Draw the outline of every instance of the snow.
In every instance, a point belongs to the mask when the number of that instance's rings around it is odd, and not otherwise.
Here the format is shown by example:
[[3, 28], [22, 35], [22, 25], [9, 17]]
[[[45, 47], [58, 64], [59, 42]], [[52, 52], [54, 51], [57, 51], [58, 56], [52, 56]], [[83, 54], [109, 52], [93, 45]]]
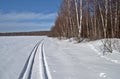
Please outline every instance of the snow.
[[[33, 52], [29, 62], [33, 62], [31, 61], [34, 60], [32, 68], [28, 69], [29, 70], [31, 69], [32, 71], [30, 75], [31, 77], [31, 79], [45, 79], [45, 76], [49, 77], [46, 79], [120, 79], [120, 74], [119, 76], [120, 70], [120, 54], [119, 54], [116, 52], [112, 53], [114, 54], [109, 54], [104, 56], [103, 57], [102, 52], [99, 48], [100, 45], [101, 47], [101, 43], [99, 40], [90, 42], [85, 42], [77, 44], [78, 43], [73, 42], [69, 42], [73, 40], [74, 39], [68, 40], [59, 40], [55, 38], [49, 38], [45, 36], [22, 36], [16, 37], [12, 36], [14, 37], [0, 37], [0, 79], [19, 79], [21, 73], [29, 56], [31, 52]], [[42, 40], [43, 38], [44, 40], [43, 42], [39, 44], [38, 48], [36, 51], [36, 55], [34, 51], [32, 51], [35, 46], [38, 42]], [[27, 67], [29, 67], [31, 66], [29, 63]], [[26, 74], [30, 73], [28, 72], [30, 71], [26, 71]], [[35, 54], [35, 57], [32, 55]], [[26, 78], [21, 78], [24, 79], [28, 79]]]
[[43, 54], [44, 58], [43, 56], [46, 69], [46, 72], [49, 79], [53, 79], [52, 78], [48, 65], [46, 58], [44, 46], [43, 44]]
[[106, 77], [106, 73], [100, 73], [100, 75], [98, 76], [105, 78]]
[[18, 79], [20, 75], [21, 71], [22, 71], [26, 61], [28, 59], [29, 55], [31, 52], [33, 48], [36, 44], [39, 41], [45, 37], [0, 37], [0, 79]]
[[[120, 53], [118, 51], [114, 50], [113, 49], [113, 53], [107, 53], [104, 57], [103, 54], [103, 45], [101, 41], [102, 40], [98, 40], [96, 41], [95, 41], [88, 43], [88, 47], [89, 45], [95, 52], [97, 54], [102, 58], [103, 58], [114, 63], [116, 63], [120, 64]], [[113, 38], [113, 40], [114, 40], [114, 39]], [[120, 40], [119, 39], [119, 41], [120, 41]]]
[[[86, 42], [78, 44], [74, 44], [73, 42], [69, 42], [69, 40], [64, 40], [60, 41], [56, 39], [49, 38], [45, 43], [45, 47], [46, 49], [45, 51], [48, 63], [52, 76], [53, 79], [104, 79], [102, 78], [109, 79], [120, 79], [119, 72], [120, 74], [120, 65], [119, 63], [115, 63], [107, 60], [106, 59], [101, 57], [103, 55], [98, 55], [99, 52], [96, 52], [92, 47], [88, 45], [91, 44], [96, 44], [96, 41], [92, 42]], [[112, 57], [112, 55], [111, 55], [112, 58], [111, 59], [116, 57]], [[118, 59], [120, 58], [120, 56], [118, 56]], [[101, 73], [105, 73], [106, 74], [101, 74]]]

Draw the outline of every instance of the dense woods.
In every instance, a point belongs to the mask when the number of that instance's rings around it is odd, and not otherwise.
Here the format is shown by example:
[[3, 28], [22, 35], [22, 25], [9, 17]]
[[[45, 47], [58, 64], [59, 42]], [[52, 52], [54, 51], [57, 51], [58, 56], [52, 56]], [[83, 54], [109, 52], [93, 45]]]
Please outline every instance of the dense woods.
[[55, 24], [51, 29], [51, 36], [58, 37], [63, 37], [70, 38], [72, 37], [80, 39], [81, 38], [97, 39], [104, 38], [120, 38], [120, 0], [63, 0], [58, 13], [58, 17], [56, 19]]

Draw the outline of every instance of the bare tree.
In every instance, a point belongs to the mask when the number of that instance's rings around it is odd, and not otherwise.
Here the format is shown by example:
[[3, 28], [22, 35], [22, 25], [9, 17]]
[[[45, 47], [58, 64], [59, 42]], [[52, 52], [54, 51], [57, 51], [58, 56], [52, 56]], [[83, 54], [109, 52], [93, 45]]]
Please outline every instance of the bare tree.
[[82, 22], [82, 16], [83, 18], [82, 13], [82, 5], [83, 1], [81, 0], [80, 1], [80, 20], [79, 31], [78, 38], [81, 38], [81, 34]]

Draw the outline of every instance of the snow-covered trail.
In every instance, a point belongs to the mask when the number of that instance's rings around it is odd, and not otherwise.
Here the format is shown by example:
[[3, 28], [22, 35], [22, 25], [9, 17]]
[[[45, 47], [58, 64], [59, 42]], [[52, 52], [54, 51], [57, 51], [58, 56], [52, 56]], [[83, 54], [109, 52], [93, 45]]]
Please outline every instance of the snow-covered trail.
[[45, 54], [44, 49], [44, 39], [43, 39], [37, 43], [30, 54], [27, 60], [21, 73], [19, 77], [19, 79], [52, 79], [52, 78], [49, 71], [48, 64], [47, 63]]
[[[36, 57], [36, 56], [39, 57], [41, 56], [35, 54], [37, 54], [40, 52], [37, 52], [38, 48], [42, 41], [41, 41], [37, 43], [30, 54], [27, 60], [21, 73], [19, 77], [19, 79], [31, 79], [32, 75], [32, 72], [35, 72], [33, 70], [34, 66], [35, 66], [39, 64], [39, 60], [36, 65], [34, 65], [34, 62], [38, 60]], [[38, 70], [40, 69], [39, 67]], [[36, 59], [35, 60], [35, 58], [36, 58]], [[39, 77], [38, 76], [38, 78], [39, 78]], [[37, 78], [36, 77], [36, 79], [37, 79]]]
[[54, 40], [47, 40], [45, 46], [46, 50], [45, 51], [48, 63], [52, 76], [53, 79], [120, 79], [120, 74], [119, 76], [120, 70], [120, 64], [116, 64], [110, 61], [106, 60], [105, 59], [98, 56], [92, 48], [86, 44], [85, 43], [77, 45], [71, 44], [64, 42], [61, 41], [61, 42]]
[[[103, 58], [98, 55], [94, 49], [87, 43], [73, 44], [69, 42], [64, 40], [62, 41], [55, 39], [42, 36], [44, 37], [42, 37], [32, 36], [34, 37], [29, 36], [31, 37], [0, 37], [0, 79], [120, 79], [120, 74], [119, 76], [120, 70], [120, 63], [115, 63], [105, 59], [103, 56]], [[119, 56], [117, 56], [118, 61], [119, 60]], [[45, 39], [43, 42], [42, 39]]]
[[1, 41], [0, 46], [1, 46], [0, 51], [0, 79], [45, 79], [40, 77], [45, 73], [42, 74], [41, 71], [42, 73], [42, 60], [41, 62], [42, 57], [41, 53], [42, 51], [42, 47], [41, 49], [43, 42], [42, 38], [43, 39], [46, 37], [1, 37], [0, 40]]

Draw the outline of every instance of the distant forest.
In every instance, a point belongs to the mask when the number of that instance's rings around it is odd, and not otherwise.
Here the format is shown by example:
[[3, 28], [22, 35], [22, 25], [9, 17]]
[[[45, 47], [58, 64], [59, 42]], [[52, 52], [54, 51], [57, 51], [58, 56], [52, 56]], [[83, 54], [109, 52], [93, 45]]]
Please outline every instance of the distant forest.
[[51, 32], [49, 31], [36, 31], [34, 32], [17, 32], [5, 33], [0, 33], [0, 36], [40, 36], [47, 35]]

